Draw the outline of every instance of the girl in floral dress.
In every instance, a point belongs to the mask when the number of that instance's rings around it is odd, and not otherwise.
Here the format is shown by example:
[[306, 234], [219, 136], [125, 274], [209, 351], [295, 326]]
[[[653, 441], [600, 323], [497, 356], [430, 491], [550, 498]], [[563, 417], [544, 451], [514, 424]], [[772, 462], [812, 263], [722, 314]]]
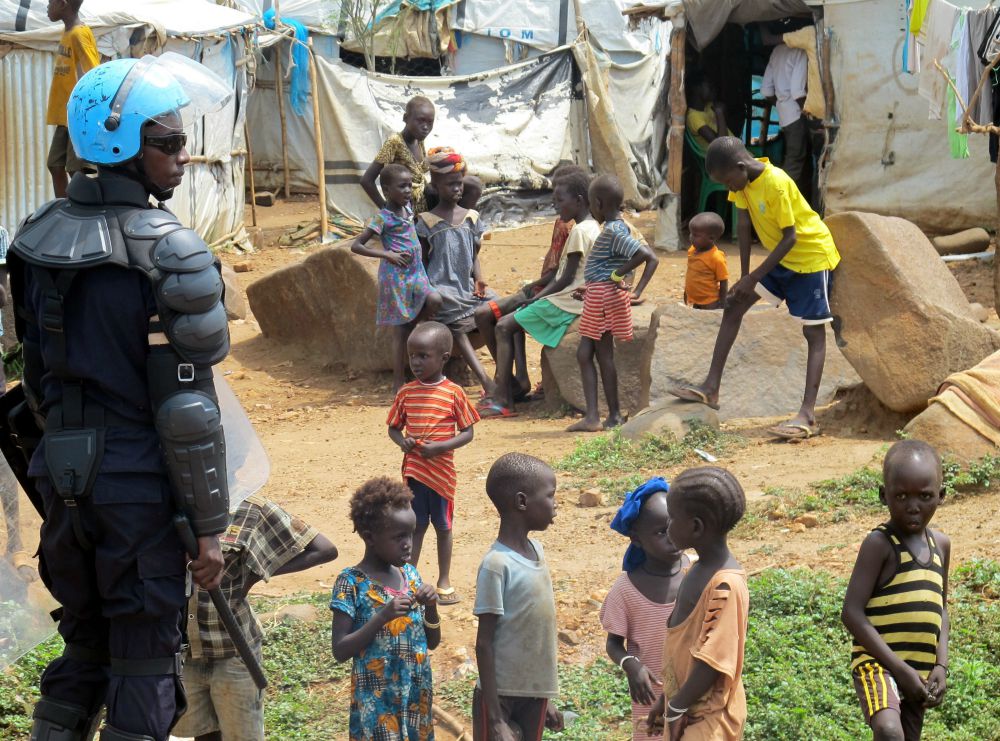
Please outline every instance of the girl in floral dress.
[[409, 562], [416, 519], [410, 504], [412, 495], [404, 483], [384, 477], [367, 481], [352, 496], [350, 516], [365, 545], [364, 557], [357, 565], [343, 570], [334, 584], [331, 603], [333, 656], [339, 661], [353, 659], [349, 733], [351, 741], [423, 741], [434, 739], [432, 716], [432, 674], [427, 651], [440, 643], [440, 624], [435, 587], [423, 583], [415, 568]]
[[[423, 263], [420, 245], [415, 228], [410, 204], [413, 188], [412, 175], [403, 165], [391, 164], [381, 170], [380, 183], [388, 200], [353, 243], [351, 249], [356, 254], [382, 259], [378, 274], [377, 326], [393, 326], [393, 352], [394, 394], [405, 383], [406, 341], [415, 322], [420, 318], [432, 317], [441, 307], [441, 296], [431, 288]], [[376, 235], [381, 239], [381, 248], [366, 246], [370, 239]]]

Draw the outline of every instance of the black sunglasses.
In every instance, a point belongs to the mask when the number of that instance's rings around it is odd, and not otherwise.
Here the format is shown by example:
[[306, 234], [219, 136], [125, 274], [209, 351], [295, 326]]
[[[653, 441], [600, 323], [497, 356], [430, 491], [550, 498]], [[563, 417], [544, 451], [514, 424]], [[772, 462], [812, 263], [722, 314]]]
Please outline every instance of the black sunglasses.
[[167, 155], [176, 155], [186, 146], [187, 138], [187, 134], [182, 133], [163, 136], [145, 136], [144, 143], [160, 150]]

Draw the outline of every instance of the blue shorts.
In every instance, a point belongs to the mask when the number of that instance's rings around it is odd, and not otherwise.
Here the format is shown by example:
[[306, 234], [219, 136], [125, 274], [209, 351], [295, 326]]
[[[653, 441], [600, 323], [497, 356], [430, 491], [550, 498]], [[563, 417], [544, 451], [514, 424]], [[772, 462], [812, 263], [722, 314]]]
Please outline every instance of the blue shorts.
[[452, 526], [454, 503], [442, 496], [426, 485], [411, 477], [406, 480], [413, 495], [412, 508], [416, 516], [418, 527], [422, 528], [432, 523], [436, 529], [450, 530]]
[[831, 271], [827, 270], [810, 273], [798, 273], [779, 264], [763, 277], [756, 287], [757, 294], [766, 302], [778, 307], [784, 300], [790, 314], [801, 321], [804, 325], [816, 325], [832, 322], [833, 319], [829, 303], [829, 292], [831, 281]]

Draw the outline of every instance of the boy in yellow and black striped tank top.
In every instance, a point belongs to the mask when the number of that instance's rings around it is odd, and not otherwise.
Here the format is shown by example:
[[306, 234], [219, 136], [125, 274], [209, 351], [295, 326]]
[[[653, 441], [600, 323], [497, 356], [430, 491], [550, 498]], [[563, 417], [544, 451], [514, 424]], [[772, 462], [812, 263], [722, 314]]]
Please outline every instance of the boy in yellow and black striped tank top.
[[866, 719], [872, 729], [875, 741], [903, 738], [907, 741], [919, 740], [925, 711], [942, 703], [947, 678], [949, 622], [947, 612], [947, 581], [951, 544], [948, 537], [927, 527], [943, 497], [941, 458], [933, 447], [923, 441], [905, 440], [894, 444], [885, 457], [880, 498], [889, 510], [889, 521], [875, 528], [862, 543], [844, 601], [842, 620], [854, 638], [851, 666], [856, 690]]

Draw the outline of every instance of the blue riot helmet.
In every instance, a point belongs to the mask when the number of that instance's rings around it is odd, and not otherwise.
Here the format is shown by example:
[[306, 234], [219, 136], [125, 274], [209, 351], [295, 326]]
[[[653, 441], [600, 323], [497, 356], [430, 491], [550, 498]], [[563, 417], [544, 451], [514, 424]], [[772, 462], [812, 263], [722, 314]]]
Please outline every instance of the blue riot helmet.
[[233, 90], [216, 74], [201, 64], [174, 52], [167, 52], [159, 56], [148, 55], [138, 59], [118, 59], [95, 67], [80, 78], [73, 90], [68, 105], [68, 128], [74, 149], [82, 160], [99, 165], [112, 166], [123, 164], [137, 157], [142, 147], [142, 129], [147, 123], [166, 117], [179, 118], [182, 126], [187, 127], [205, 115], [223, 107], [233, 95]]

